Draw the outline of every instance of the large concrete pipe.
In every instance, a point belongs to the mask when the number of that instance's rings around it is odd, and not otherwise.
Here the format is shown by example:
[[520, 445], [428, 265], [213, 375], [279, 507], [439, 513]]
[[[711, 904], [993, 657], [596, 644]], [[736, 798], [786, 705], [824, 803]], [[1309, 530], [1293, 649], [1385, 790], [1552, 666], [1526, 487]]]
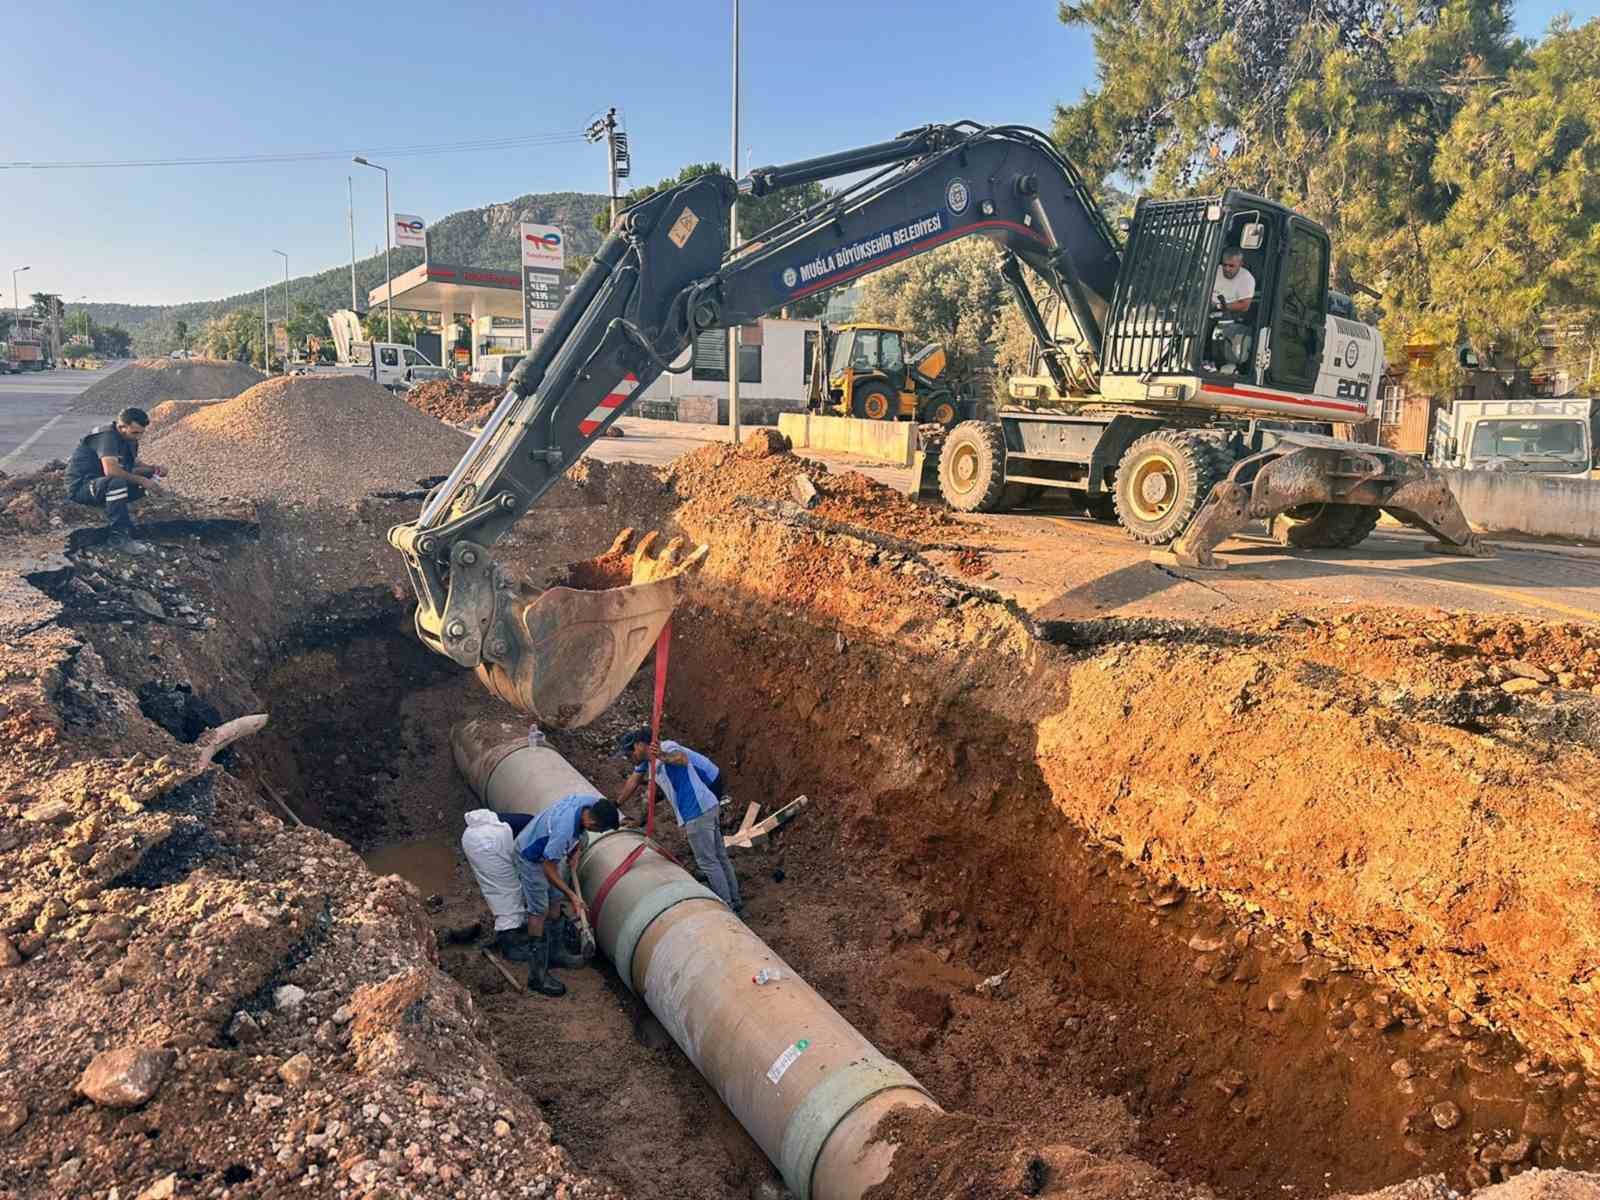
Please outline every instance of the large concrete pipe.
[[[649, 848], [642, 831], [627, 829], [587, 837], [577, 868], [578, 890], [591, 907], [604, 884], [642, 846], [646, 847], [606, 892], [595, 931], [598, 944], [627, 986], [645, 1003], [778, 1169], [797, 1200], [856, 1200], [888, 1174], [895, 1146], [872, 1140], [877, 1123], [892, 1109], [907, 1106], [939, 1109], [910, 1073], [883, 1055], [707, 889], [671, 860]], [[495, 810], [536, 814], [570, 793], [601, 793], [549, 747], [531, 747], [525, 738], [508, 739], [509, 726], [471, 720], [454, 726], [451, 739], [456, 763], [477, 794]], [[761, 987], [753, 979], [765, 967], [780, 970], [780, 978]]]

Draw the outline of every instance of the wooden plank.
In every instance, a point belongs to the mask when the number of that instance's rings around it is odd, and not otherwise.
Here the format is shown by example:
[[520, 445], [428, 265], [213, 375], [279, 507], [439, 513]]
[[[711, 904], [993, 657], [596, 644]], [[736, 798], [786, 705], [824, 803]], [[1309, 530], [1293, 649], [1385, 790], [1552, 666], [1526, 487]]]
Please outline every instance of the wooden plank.
[[793, 820], [809, 805], [809, 797], [801, 795], [756, 825], [742, 828], [731, 835], [724, 835], [725, 847], [748, 849], [765, 841], [772, 832]]

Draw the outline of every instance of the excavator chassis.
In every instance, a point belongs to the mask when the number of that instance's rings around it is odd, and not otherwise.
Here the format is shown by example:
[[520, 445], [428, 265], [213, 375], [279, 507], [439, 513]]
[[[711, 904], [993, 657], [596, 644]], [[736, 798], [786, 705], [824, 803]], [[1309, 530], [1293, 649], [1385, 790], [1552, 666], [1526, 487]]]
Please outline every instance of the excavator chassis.
[[1214, 489], [1181, 536], [1166, 549], [1152, 553], [1152, 560], [1196, 569], [1219, 570], [1226, 568], [1212, 553], [1221, 542], [1254, 521], [1269, 520], [1301, 506], [1332, 503], [1380, 508], [1404, 523], [1433, 534], [1438, 540], [1431, 550], [1472, 557], [1490, 557], [1493, 551], [1475, 535], [1443, 478], [1417, 458], [1384, 448], [1310, 434], [1285, 433], [1270, 447], [1238, 461]]

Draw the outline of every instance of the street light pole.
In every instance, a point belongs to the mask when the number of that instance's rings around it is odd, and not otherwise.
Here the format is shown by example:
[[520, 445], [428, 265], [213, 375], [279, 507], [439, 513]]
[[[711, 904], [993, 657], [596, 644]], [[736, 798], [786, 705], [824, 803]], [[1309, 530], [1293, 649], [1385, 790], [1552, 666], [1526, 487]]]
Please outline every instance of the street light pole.
[[[739, 0], [733, 0], [732, 57], [732, 122], [730, 172], [736, 183], [739, 176], [739, 153], [740, 5]], [[732, 440], [736, 445], [740, 440], [739, 383], [741, 330], [736, 323], [728, 332], [729, 419]], [[738, 206], [736, 198], [730, 209], [730, 251], [739, 245]]]
[[12, 269], [14, 308], [14, 314], [16, 318], [20, 320], [20, 297], [18, 289], [17, 274], [30, 270], [31, 266], [16, 267]]
[[270, 289], [270, 285], [263, 288], [263, 366], [264, 372], [270, 374], [270, 333], [268, 317], [268, 297]]
[[385, 202], [385, 244], [387, 340], [392, 343], [394, 338], [392, 322], [392, 272], [390, 260], [392, 240], [392, 218], [390, 206], [389, 169], [368, 161], [364, 156], [353, 156], [354, 163], [382, 171], [384, 176]]
[[346, 174], [344, 178], [345, 202], [345, 217], [350, 221], [350, 312], [356, 312], [356, 181]]

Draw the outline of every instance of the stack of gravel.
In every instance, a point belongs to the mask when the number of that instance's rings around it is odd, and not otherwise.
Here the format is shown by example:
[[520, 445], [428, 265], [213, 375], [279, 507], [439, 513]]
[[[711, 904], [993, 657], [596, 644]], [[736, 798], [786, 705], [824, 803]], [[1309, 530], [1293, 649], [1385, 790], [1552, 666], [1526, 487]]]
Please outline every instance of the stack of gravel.
[[127, 405], [149, 410], [166, 400], [184, 401], [234, 397], [263, 380], [262, 374], [247, 365], [220, 360], [200, 359], [182, 360], [141, 358], [83, 390], [72, 405], [74, 412], [115, 413]]
[[181, 495], [224, 496], [349, 505], [377, 493], [416, 489], [420, 481], [446, 475], [469, 445], [467, 439], [360, 376], [280, 378], [266, 381], [223, 403], [205, 406], [150, 434], [141, 457], [169, 468], [169, 485]]

